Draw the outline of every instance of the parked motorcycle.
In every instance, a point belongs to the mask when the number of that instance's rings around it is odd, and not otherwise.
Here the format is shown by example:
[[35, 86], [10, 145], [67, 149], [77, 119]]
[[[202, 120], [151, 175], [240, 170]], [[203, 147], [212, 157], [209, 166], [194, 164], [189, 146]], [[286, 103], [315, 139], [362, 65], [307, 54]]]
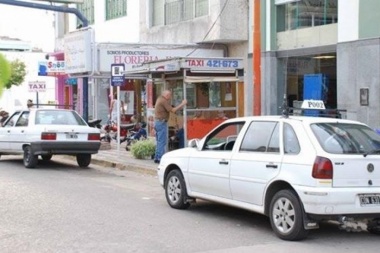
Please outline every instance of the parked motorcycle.
[[102, 119], [93, 119], [95, 120], [90, 120], [86, 123], [91, 127], [92, 127], [96, 128], [101, 129], [102, 127], [100, 123], [101, 123]]
[[144, 122], [138, 122], [137, 124], [136, 122], [134, 129], [130, 130], [129, 131], [130, 135], [128, 135], [126, 139], [127, 143], [126, 145], [126, 149], [128, 152], [133, 141], [137, 141], [139, 140], [146, 139], [147, 138], [146, 123]]
[[104, 133], [105, 131], [105, 136], [101, 136], [101, 142], [102, 140], [105, 141], [110, 142], [112, 139], [117, 140], [118, 134], [118, 130], [120, 133], [120, 143], [121, 143], [127, 140], [128, 135], [130, 134], [129, 131], [133, 129], [135, 126], [135, 124], [134, 123], [128, 124], [123, 124], [118, 127], [116, 123], [111, 121], [109, 121], [103, 128]]

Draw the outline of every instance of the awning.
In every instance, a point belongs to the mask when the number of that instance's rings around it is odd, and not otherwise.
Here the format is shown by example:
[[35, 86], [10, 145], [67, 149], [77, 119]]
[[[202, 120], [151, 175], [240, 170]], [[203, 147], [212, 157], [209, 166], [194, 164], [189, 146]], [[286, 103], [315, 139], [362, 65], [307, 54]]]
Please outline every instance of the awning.
[[176, 58], [168, 59], [146, 62], [136, 67], [132, 70], [124, 72], [125, 76], [136, 75], [140, 74], [167, 73], [172, 73], [180, 71], [184, 69], [189, 70], [193, 73], [199, 73], [208, 74], [212, 75], [213, 73], [224, 74], [232, 74], [236, 72], [236, 70], [243, 70], [243, 63], [242, 59], [236, 58], [197, 58], [183, 57], [181, 58]]

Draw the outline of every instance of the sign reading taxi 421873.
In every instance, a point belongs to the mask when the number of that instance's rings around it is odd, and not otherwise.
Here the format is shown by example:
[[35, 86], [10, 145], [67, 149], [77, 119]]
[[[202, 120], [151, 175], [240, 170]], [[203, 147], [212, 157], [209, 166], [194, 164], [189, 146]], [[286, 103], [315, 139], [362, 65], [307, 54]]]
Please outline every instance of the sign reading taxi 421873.
[[42, 81], [31, 81], [33, 82], [28, 82], [28, 88], [29, 92], [45, 92], [46, 90], [46, 82]]

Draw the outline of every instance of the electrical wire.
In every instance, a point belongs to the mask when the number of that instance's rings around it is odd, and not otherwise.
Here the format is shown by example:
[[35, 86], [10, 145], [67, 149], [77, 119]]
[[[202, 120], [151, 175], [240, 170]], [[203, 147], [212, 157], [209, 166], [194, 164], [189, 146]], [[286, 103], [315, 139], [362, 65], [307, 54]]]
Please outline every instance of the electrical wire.
[[[226, 0], [220, 12], [215, 20], [211, 26], [202, 40], [203, 43], [207, 37], [210, 33], [214, 27], [216, 23], [220, 17], [223, 13], [229, 1], [230, 0]], [[185, 56], [187, 57], [194, 53], [194, 52], [199, 49], [197, 48], [194, 49], [189, 53]]]

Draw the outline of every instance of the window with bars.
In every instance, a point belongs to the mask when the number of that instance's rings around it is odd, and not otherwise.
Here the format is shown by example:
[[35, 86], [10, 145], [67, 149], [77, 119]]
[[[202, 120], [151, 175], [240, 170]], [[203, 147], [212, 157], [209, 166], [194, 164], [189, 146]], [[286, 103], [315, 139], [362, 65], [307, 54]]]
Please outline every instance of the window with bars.
[[174, 24], [179, 22], [193, 19], [197, 17], [208, 15], [209, 11], [209, 0], [153, 0], [151, 5], [153, 9], [152, 14], [152, 24], [153, 26]]
[[106, 6], [106, 20], [116, 19], [117, 18], [122, 17], [127, 15], [127, 0], [105, 0]]
[[[94, 19], [94, 0], [84, 0], [82, 4], [77, 4], [77, 9], [87, 18], [88, 22], [89, 26], [90, 25], [94, 24], [95, 20]], [[82, 23], [78, 18], [77, 21], [77, 25], [81, 25]]]

